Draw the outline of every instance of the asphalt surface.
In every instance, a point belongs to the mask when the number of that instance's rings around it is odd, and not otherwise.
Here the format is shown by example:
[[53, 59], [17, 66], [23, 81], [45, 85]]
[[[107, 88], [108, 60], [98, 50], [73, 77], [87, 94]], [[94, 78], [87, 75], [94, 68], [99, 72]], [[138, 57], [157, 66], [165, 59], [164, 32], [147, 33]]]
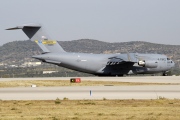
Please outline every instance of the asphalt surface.
[[0, 88], [0, 99], [3, 100], [54, 100], [57, 98], [63, 99], [65, 97], [71, 100], [95, 99], [104, 99], [102, 98], [109, 99], [156, 99], [161, 98], [176, 99], [180, 99], [180, 85], [151, 85], [143, 86], [145, 85], [141, 86], [81, 86], [83, 87], [79, 86], [73, 87], [75, 86], [63, 87], [39, 87], [33, 88], [29, 87], [5, 88]]

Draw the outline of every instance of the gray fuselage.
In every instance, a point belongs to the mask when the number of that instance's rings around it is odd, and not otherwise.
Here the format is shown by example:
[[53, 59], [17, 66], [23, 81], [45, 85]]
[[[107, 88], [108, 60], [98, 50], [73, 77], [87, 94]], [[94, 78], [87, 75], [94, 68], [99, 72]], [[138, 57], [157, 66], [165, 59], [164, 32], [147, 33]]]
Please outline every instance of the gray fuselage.
[[[109, 58], [117, 56], [117, 57], [121, 58], [128, 59], [128, 55], [126, 54], [97, 54], [77, 53], [70, 53], [65, 52], [61, 53], [48, 53], [34, 56], [32, 57], [43, 61], [49, 63], [53, 64], [78, 71], [84, 72], [97, 75], [105, 75], [110, 76], [128, 74], [149, 74], [161, 72], [165, 72], [172, 68], [174, 66], [174, 62], [166, 57], [165, 55], [157, 54], [144, 54], [130, 53], [129, 56], [131, 57], [131, 61], [119, 62], [109, 62]], [[146, 61], [154, 61], [157, 63], [157, 67], [151, 68], [145, 67], [147, 66], [142, 66], [138, 65], [138, 59], [142, 59]]]

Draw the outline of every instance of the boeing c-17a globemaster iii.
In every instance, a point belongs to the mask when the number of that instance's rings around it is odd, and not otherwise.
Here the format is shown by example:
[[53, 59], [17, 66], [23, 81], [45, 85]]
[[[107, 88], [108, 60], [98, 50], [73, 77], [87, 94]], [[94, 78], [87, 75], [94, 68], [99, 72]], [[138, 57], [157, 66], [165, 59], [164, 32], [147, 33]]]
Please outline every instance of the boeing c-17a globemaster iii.
[[11, 30], [22, 29], [23, 32], [28, 36], [30, 40], [35, 41], [43, 51], [44, 52], [40, 55], [31, 56], [34, 58], [42, 61], [48, 63], [53, 64], [74, 70], [92, 74], [100, 76], [121, 76], [131, 74], [146, 74], [163, 73], [163, 75], [167, 75], [166, 74], [173, 66], [174, 68], [174, 63], [171, 59], [167, 58], [167, 56], [159, 54], [144, 54], [136, 53], [118, 54], [98, 54], [78, 53], [68, 52], [64, 51], [62, 47], [59, 45], [57, 41], [50, 38], [45, 31], [44, 31], [42, 26], [38, 24], [23, 24], [25, 25], [15, 27], [7, 29], [7, 30]]

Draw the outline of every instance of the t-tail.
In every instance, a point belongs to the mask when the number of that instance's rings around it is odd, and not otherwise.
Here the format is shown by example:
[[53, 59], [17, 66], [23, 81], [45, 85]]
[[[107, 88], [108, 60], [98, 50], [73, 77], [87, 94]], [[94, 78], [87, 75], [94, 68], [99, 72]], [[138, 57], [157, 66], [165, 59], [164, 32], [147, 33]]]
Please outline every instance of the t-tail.
[[31, 41], [35, 41], [43, 51], [45, 53], [54, 52], [58, 53], [56, 52], [65, 52], [61, 46], [60, 46], [56, 40], [52, 40], [48, 35], [43, 29], [41, 25], [37, 24], [24, 24], [24, 25], [11, 28], [5, 29], [7, 30], [11, 30], [22, 29], [23, 32], [28, 36]]

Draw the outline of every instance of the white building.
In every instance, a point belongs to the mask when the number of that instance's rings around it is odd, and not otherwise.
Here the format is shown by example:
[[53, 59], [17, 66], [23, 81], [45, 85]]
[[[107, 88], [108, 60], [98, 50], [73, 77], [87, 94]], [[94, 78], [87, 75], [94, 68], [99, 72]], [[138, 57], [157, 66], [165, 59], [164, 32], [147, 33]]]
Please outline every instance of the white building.
[[38, 66], [42, 64], [41, 62], [27, 62], [23, 63], [20, 67], [29, 67]]
[[43, 71], [43, 74], [49, 74], [54, 73], [59, 71]]

